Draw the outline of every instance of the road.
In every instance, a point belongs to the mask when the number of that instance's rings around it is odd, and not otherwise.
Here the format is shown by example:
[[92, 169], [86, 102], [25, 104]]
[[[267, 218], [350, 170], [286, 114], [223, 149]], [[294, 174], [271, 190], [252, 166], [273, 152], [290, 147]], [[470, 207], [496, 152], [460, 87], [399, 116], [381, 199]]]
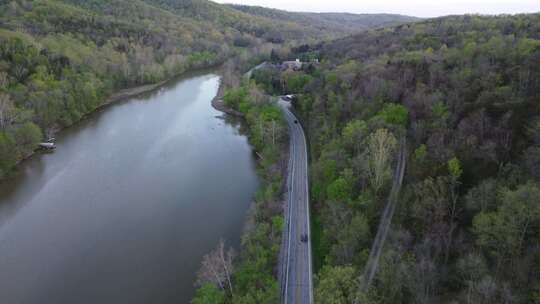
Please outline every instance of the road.
[[252, 68], [244, 74], [244, 77], [248, 79], [250, 79], [252, 75], [253, 71], [260, 69], [270, 64], [266, 61], [265, 61]]
[[[281, 263], [280, 276], [282, 296], [282, 303], [289, 304], [313, 304], [312, 265], [311, 248], [309, 202], [307, 148], [305, 135], [300, 123], [294, 123], [298, 120], [289, 109], [290, 104], [280, 98], [279, 104], [283, 110], [290, 130], [290, 151], [287, 183], [288, 187], [285, 214], [285, 228], [281, 253]], [[307, 235], [307, 241], [301, 242], [302, 235]]]

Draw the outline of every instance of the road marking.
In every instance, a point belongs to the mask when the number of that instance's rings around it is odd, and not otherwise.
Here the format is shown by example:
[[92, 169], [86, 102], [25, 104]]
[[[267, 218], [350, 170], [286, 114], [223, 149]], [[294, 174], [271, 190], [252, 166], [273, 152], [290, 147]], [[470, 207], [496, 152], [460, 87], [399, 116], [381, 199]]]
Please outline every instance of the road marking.
[[[287, 252], [285, 282], [285, 287], [283, 296], [285, 304], [289, 303], [289, 276], [291, 259], [295, 259], [296, 270], [301, 266], [298, 262], [295, 256], [291, 257], [291, 236], [293, 224], [292, 219], [292, 214], [293, 208], [292, 204], [294, 189], [296, 170], [296, 146], [298, 140], [298, 144], [304, 144], [304, 161], [300, 160], [303, 164], [304, 174], [305, 189], [304, 189], [304, 204], [297, 205], [296, 216], [301, 212], [306, 215], [304, 224], [301, 228], [306, 229], [307, 224], [307, 242], [308, 248], [307, 252], [308, 274], [308, 284], [298, 283], [299, 277], [305, 278], [305, 272], [295, 273], [295, 281], [293, 286], [300, 287], [308, 287], [308, 303], [313, 303], [312, 267], [311, 244], [309, 192], [309, 185], [308, 181], [309, 175], [308, 170], [307, 141], [302, 127], [293, 122], [297, 119], [282, 102], [280, 104], [285, 113], [291, 132], [290, 142], [291, 146], [291, 151], [289, 163], [292, 168], [289, 181], [290, 185], [290, 189], [288, 201], [289, 203], [288, 210], [289, 214]], [[296, 302], [293, 304], [301, 303], [303, 299], [299, 296], [300, 288], [295, 288]], [[305, 247], [296, 247], [305, 253]], [[295, 232], [299, 229], [294, 224]]]
[[[286, 268], [285, 291], [284, 293], [285, 303], [286, 304], [288, 303], [288, 283], [289, 277], [290, 257], [291, 231], [291, 227], [292, 219], [291, 221], [292, 213], [292, 195], [294, 191], [294, 181], [293, 183], [295, 172], [295, 158], [291, 156], [293, 156], [295, 152], [295, 147], [293, 138], [291, 135], [290, 141], [291, 145], [291, 149], [293, 154], [290, 154], [290, 161], [292, 169], [290, 179], [290, 184], [291, 190], [288, 194], [288, 215], [289, 219], [288, 224], [288, 242], [287, 251]], [[286, 112], [289, 111], [285, 108]], [[288, 121], [288, 122], [290, 126], [290, 121]]]

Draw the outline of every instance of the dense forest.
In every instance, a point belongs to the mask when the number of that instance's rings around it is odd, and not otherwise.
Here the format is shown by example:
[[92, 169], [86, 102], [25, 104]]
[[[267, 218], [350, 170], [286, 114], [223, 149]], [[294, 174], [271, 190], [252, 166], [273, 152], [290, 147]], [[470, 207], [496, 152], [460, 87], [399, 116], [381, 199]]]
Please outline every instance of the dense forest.
[[[255, 7], [223, 5], [203, 0], [36, 0], [0, 1], [0, 178], [5, 176], [16, 163], [32, 153], [38, 143], [102, 105], [117, 90], [161, 81], [188, 70], [214, 66], [235, 57], [235, 63], [228, 62], [224, 70], [230, 72], [224, 80], [228, 88], [222, 100], [244, 116], [259, 163], [260, 188], [251, 211], [239, 258], [222, 243], [204, 258], [194, 303], [278, 303], [279, 297], [276, 268], [283, 225], [281, 199], [287, 155], [287, 132], [281, 113], [268, 95], [296, 94], [293, 104], [309, 137], [310, 175], [316, 303], [540, 303], [540, 15], [492, 16], [452, 16], [393, 26], [416, 19], [393, 15], [367, 16], [363, 15], [292, 13]], [[392, 184], [392, 177], [400, 148], [406, 150], [406, 171], [391, 228], [372, 284], [364, 290], [364, 270]], [[249, 64], [266, 60], [278, 62], [298, 58], [310, 62], [299, 71], [264, 69], [254, 71], [252, 80], [231, 79]]]
[[[230, 7], [204, 0], [110, 0], [45, 0], [27, 1], [0, 1], [0, 177], [4, 177], [16, 163], [32, 153], [38, 142], [53, 135], [55, 131], [80, 120], [83, 115], [104, 104], [111, 93], [123, 88], [158, 82], [192, 69], [214, 66], [232, 57], [255, 61], [259, 56], [269, 56], [271, 49], [285, 49], [298, 43], [338, 37], [351, 32], [350, 28], [322, 28], [303, 22], [272, 20], [266, 17], [245, 13]], [[377, 26], [370, 22], [368, 26]]]
[[[290, 58], [319, 58], [321, 63], [305, 64], [301, 71], [258, 70], [252, 75], [259, 87], [273, 94], [298, 94], [293, 103], [307, 132], [310, 148], [310, 176], [315, 268], [315, 303], [540, 303], [540, 14], [508, 16], [453, 16], [368, 31], [331, 42], [294, 48]], [[369, 288], [361, 289], [365, 281], [364, 270], [383, 209], [389, 196], [397, 155], [406, 138], [407, 163], [406, 171], [391, 229], [386, 241], [374, 280]]]

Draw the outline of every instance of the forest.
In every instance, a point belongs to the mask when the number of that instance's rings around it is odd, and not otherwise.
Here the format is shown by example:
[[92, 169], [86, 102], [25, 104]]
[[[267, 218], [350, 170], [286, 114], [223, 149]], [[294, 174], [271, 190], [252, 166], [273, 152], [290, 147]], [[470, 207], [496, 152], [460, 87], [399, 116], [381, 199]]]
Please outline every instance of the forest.
[[[55, 132], [78, 121], [86, 114], [107, 102], [107, 98], [118, 90], [162, 81], [187, 71], [219, 65], [229, 58], [242, 58], [246, 61], [269, 55], [272, 49], [287, 49], [296, 44], [340, 37], [353, 31], [349, 28], [335, 26], [329, 29], [314, 26], [308, 22], [284, 21], [273, 20], [267, 17], [246, 13], [228, 6], [204, 0], [115, 0], [111, 1], [97, 0], [86, 1], [74, 0], [21, 0], [0, 2], [0, 178], [5, 177], [18, 162], [33, 153], [38, 142], [53, 136]], [[382, 24], [370, 22], [367, 28]]]
[[[318, 58], [320, 63], [304, 64], [302, 71], [257, 70], [253, 77], [258, 86], [271, 94], [297, 94], [293, 104], [307, 133], [310, 149], [310, 184], [312, 211], [312, 234], [316, 276], [314, 284], [316, 303], [540, 303], [540, 124], [540, 14], [526, 14], [510, 16], [450, 16], [368, 31], [330, 42], [305, 45], [292, 49], [289, 58]], [[364, 270], [383, 209], [389, 196], [400, 143], [406, 138], [407, 166], [397, 206], [374, 280], [368, 288], [361, 288], [365, 279]]]
[[[281, 113], [268, 95], [295, 94], [294, 107], [308, 136], [316, 303], [540, 303], [540, 66], [540, 14], [490, 16], [468, 15], [421, 20], [393, 15], [375, 16], [293, 13], [254, 7], [222, 5], [203, 0], [37, 0], [1, 1], [0, 6], [0, 178], [6, 177], [17, 163], [31, 154], [39, 143], [106, 103], [109, 96], [120, 89], [159, 82], [187, 71], [225, 64], [225, 104], [243, 114], [249, 130], [249, 138], [258, 158], [261, 182], [238, 255], [221, 244], [204, 258], [193, 303], [277, 303], [279, 296], [276, 267], [283, 225], [281, 205], [287, 146], [286, 128]], [[363, 289], [364, 271], [390, 189], [399, 151], [404, 141], [407, 165], [395, 213], [373, 283]], [[311, 62], [298, 71], [263, 69], [253, 72], [253, 80], [229, 79], [262, 60], [278, 62], [297, 58]], [[216, 263], [221, 267], [217, 277], [208, 273]]]

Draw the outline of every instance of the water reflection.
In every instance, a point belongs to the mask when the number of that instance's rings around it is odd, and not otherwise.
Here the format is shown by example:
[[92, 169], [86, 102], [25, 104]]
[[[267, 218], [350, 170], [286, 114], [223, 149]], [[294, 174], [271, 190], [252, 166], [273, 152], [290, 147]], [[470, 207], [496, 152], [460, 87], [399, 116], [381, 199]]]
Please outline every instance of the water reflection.
[[210, 100], [216, 93], [219, 79], [216, 75], [205, 73], [172, 81], [161, 89], [130, 100], [110, 105], [89, 116], [79, 124], [57, 135], [58, 150], [51, 154], [39, 154], [24, 162], [12, 179], [0, 184], [0, 289], [0, 303], [188, 303], [194, 291], [193, 284], [202, 256], [212, 249], [220, 238], [225, 237], [232, 245], [238, 245], [244, 218], [257, 185], [252, 153], [238, 121], [222, 115], [210, 107]]

